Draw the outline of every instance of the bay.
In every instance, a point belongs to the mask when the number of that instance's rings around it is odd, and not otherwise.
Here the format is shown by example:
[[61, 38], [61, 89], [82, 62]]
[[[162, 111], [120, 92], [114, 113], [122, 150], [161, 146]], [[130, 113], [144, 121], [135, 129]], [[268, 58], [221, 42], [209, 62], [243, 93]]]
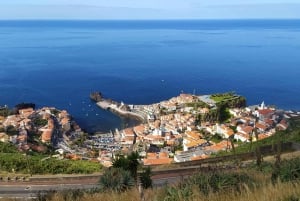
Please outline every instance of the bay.
[[128, 122], [123, 120], [107, 111], [100, 110], [89, 99], [89, 93], [93, 91], [101, 91], [105, 97], [131, 104], [149, 104], [170, 98], [181, 93], [209, 94], [230, 91], [234, 91], [246, 97], [249, 104], [256, 104], [264, 101], [268, 104], [272, 104], [284, 109], [300, 110], [300, 20], [178, 20], [176, 21], [0, 21], [0, 105], [6, 104], [12, 107], [21, 102], [35, 102], [38, 107], [51, 106], [68, 110], [79, 124], [89, 132], [101, 131], [105, 132], [111, 130], [124, 127]]

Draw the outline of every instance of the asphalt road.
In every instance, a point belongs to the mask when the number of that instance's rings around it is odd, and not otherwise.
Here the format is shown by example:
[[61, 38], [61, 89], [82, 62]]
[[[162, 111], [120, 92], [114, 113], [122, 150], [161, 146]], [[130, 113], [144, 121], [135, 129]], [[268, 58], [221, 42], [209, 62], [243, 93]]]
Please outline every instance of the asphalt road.
[[17, 185], [19, 184], [9, 185], [5, 185], [1, 184], [0, 187], [0, 198], [2, 197], [21, 198], [25, 198], [36, 197], [36, 196], [39, 192], [52, 191], [52, 190], [59, 191], [74, 189], [74, 190], [79, 189], [92, 189], [97, 187], [97, 185], [95, 184], [67, 184], [43, 185], [32, 185], [28, 184], [23, 184]]
[[[98, 185], [96, 184], [79, 184], [81, 183], [73, 184], [75, 183], [69, 184], [37, 184], [23, 183], [19, 184], [15, 183], [14, 184], [0, 183], [0, 199], [5, 197], [14, 198], [34, 198], [36, 197], [38, 193], [50, 191], [54, 190], [57, 191], [69, 190], [84, 189], [93, 189], [98, 187]], [[168, 175], [156, 175], [153, 179], [153, 185], [158, 187], [161, 186], [178, 182], [186, 176], [170, 174], [166, 174]]]

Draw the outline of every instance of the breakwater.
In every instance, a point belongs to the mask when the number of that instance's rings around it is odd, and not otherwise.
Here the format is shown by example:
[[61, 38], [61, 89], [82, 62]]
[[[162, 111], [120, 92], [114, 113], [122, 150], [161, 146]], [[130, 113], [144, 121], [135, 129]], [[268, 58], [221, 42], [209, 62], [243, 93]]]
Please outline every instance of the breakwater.
[[97, 105], [101, 108], [105, 110], [108, 110], [114, 113], [119, 116], [123, 117], [132, 118], [139, 121], [141, 123], [145, 122], [146, 121], [146, 117], [142, 115], [135, 112], [131, 111], [129, 106], [121, 102], [121, 103], [114, 101], [113, 100], [104, 98], [100, 92], [94, 92], [90, 94], [90, 98], [94, 101], [95, 101]]

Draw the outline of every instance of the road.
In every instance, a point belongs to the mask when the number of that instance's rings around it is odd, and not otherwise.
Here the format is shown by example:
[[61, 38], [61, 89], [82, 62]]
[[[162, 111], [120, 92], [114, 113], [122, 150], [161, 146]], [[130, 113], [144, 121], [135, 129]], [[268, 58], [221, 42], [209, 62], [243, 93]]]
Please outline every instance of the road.
[[[32, 198], [36, 197], [39, 192], [44, 192], [53, 190], [57, 191], [77, 189], [93, 189], [98, 187], [98, 183], [100, 175], [98, 175], [93, 178], [84, 178], [84, 177], [80, 179], [76, 178], [71, 178], [50, 180], [47, 177], [47, 181], [42, 179], [34, 181], [22, 182], [0, 182], [0, 197], [21, 198]], [[166, 184], [170, 184], [175, 183], [187, 177], [193, 172], [190, 168], [187, 171], [186, 168], [179, 170], [177, 169], [173, 170], [169, 170], [157, 171], [152, 177], [154, 186], [162, 186]]]
[[[92, 189], [97, 187], [99, 179], [101, 175], [96, 173], [95, 175], [75, 176], [62, 176], [58, 177], [56, 176], [34, 179], [31, 181], [15, 182], [17, 181], [5, 182], [0, 182], [0, 198], [2, 197], [19, 198], [17, 197], [27, 198], [34, 197], [40, 192], [44, 191], [58, 190], [56, 191], [75, 189]], [[209, 167], [200, 166], [183, 167], [175, 168], [158, 170], [154, 170], [152, 178], [153, 182], [153, 185], [158, 187], [167, 184], [172, 184], [177, 182], [197, 172], [202, 171], [204, 172], [209, 171]], [[282, 159], [288, 159], [298, 157], [300, 156], [300, 151], [290, 153], [286, 153], [282, 154]], [[275, 158], [272, 156], [266, 157], [263, 159], [271, 162]], [[254, 161], [250, 160], [248, 161], [244, 161], [244, 163], [250, 163]], [[226, 166], [225, 169], [234, 168]]]
[[32, 185], [29, 183], [25, 184], [4, 185], [0, 184], [0, 198], [4, 197], [17, 198], [31, 198], [36, 197], [36, 196], [39, 192], [52, 191], [52, 190], [59, 191], [74, 189], [92, 189], [97, 187], [97, 185], [95, 184], [59, 184], [52, 185], [54, 184], [46, 185], [47, 184], [40, 185], [42, 184], [36, 185]]

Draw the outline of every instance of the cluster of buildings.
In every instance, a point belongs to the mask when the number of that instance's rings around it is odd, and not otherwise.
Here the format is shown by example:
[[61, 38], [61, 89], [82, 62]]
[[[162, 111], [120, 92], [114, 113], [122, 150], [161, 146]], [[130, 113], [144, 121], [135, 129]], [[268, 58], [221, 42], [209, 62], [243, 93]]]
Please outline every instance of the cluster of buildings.
[[32, 150], [41, 152], [45, 151], [46, 147], [45, 144], [53, 144], [54, 141], [58, 141], [63, 135], [71, 131], [71, 118], [69, 114], [64, 110], [60, 111], [54, 108], [47, 107], [43, 107], [43, 108], [36, 110], [33, 108], [29, 108], [19, 109], [16, 114], [7, 116], [7, 117], [0, 116], [0, 141], [5, 142], [10, 142], [18, 146], [20, 151], [25, 151]]
[[[59, 148], [58, 152], [68, 158], [75, 160], [92, 160], [100, 162], [106, 166], [111, 166], [114, 156], [120, 153], [128, 153], [132, 151], [137, 151], [141, 157], [144, 165], [154, 165], [169, 164], [175, 162], [181, 162], [204, 159], [217, 152], [231, 149], [232, 142], [239, 142], [248, 143], [263, 139], [273, 135], [277, 130], [284, 130], [288, 128], [288, 119], [300, 116], [300, 112], [287, 111], [279, 110], [271, 107], [267, 107], [264, 103], [243, 108], [230, 108], [229, 112], [231, 116], [225, 123], [219, 123], [215, 121], [199, 121], [199, 116], [208, 114], [217, 107], [216, 102], [209, 95], [197, 96], [189, 94], [180, 94], [180, 95], [159, 103], [148, 105], [129, 105], [130, 112], [137, 114], [144, 118], [144, 122], [136, 126], [119, 130], [105, 134], [89, 136], [84, 138], [81, 129], [71, 118], [67, 111], [64, 110], [60, 111], [54, 108], [45, 107], [37, 110], [30, 108], [20, 109], [17, 114], [4, 117], [0, 115], [0, 141], [5, 142], [10, 142], [18, 146], [20, 150], [26, 151], [27, 150], [44, 151], [46, 147], [43, 145], [49, 143]], [[83, 138], [81, 143], [74, 148], [70, 144]], [[38, 141], [43, 143], [32, 143]]]
[[[168, 164], [174, 162], [180, 162], [203, 159], [208, 157], [213, 153], [231, 149], [231, 141], [238, 142], [252, 142], [266, 138], [273, 135], [278, 130], [285, 130], [288, 126], [288, 118], [295, 116], [300, 116], [297, 112], [290, 112], [268, 107], [263, 103], [260, 105], [251, 106], [244, 108], [230, 108], [229, 110], [231, 117], [226, 123], [210, 122], [197, 122], [197, 116], [207, 113], [216, 108], [216, 103], [209, 95], [201, 96], [197, 96], [189, 94], [181, 94], [177, 97], [174, 97], [169, 100], [150, 105], [142, 106], [130, 106], [133, 111], [143, 115], [147, 121], [137, 126], [117, 131], [115, 139], [122, 149], [138, 151], [143, 161], [144, 165], [149, 165]], [[192, 103], [197, 103], [200, 101], [206, 103], [204, 107], [194, 107]], [[217, 135], [219, 140], [214, 140]]]

